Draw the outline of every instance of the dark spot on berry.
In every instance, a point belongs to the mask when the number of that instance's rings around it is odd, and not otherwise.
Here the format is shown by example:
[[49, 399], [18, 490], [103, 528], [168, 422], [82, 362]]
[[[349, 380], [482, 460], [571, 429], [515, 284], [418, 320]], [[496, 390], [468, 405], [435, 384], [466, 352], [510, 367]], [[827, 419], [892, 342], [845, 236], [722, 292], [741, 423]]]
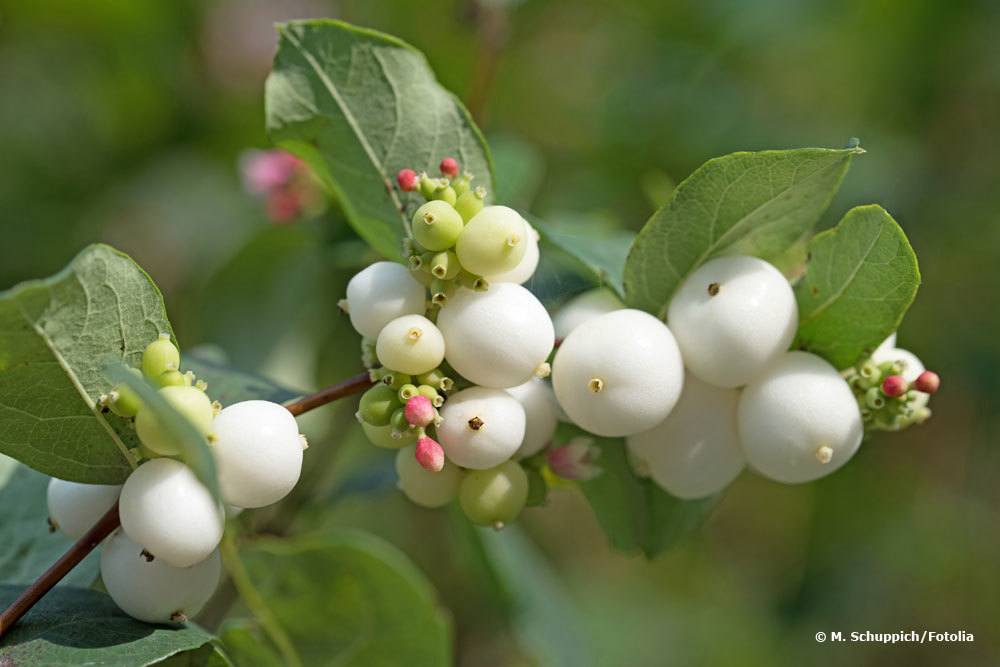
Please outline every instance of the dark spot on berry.
[[152, 562], [155, 558], [155, 556], [144, 548], [139, 555], [148, 562]]
[[50, 533], [54, 533], [58, 529], [57, 525], [51, 517], [47, 518], [48, 529]]
[[472, 417], [468, 422], [469, 428], [475, 431], [482, 429], [485, 424], [479, 417]]
[[719, 293], [720, 289], [719, 283], [713, 281], [708, 287], [707, 291], [710, 296], [715, 296]]

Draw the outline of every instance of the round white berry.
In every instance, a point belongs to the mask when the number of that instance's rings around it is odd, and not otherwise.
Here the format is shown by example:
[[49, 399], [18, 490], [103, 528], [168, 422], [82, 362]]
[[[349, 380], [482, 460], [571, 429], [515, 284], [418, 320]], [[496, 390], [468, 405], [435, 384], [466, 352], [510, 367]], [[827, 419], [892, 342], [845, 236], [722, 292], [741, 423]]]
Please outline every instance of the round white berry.
[[877, 347], [872, 356], [881, 354], [896, 347], [897, 333], [893, 332]]
[[460, 468], [446, 460], [443, 468], [435, 473], [422, 467], [415, 457], [415, 445], [411, 445], [398, 450], [395, 461], [395, 467], [398, 479], [397, 486], [412, 502], [422, 506], [432, 508], [447, 505], [457, 495], [461, 474]]
[[47, 498], [49, 518], [53, 525], [70, 538], [79, 539], [112, 507], [117, 500], [121, 490], [121, 485], [84, 484], [53, 478], [48, 483]]
[[793, 351], [781, 356], [743, 390], [738, 409], [738, 425], [741, 444], [750, 466], [764, 476], [780, 482], [795, 483], [812, 481], [831, 473], [846, 463], [858, 449], [863, 435], [863, 424], [855, 396], [839, 373], [831, 364], [811, 353]]
[[540, 238], [538, 233], [531, 225], [526, 222], [527, 233], [525, 254], [515, 267], [506, 272], [486, 277], [489, 284], [507, 282], [521, 284], [526, 282], [535, 274], [540, 258], [539, 242]]
[[141, 544], [158, 558], [175, 567], [188, 567], [207, 558], [220, 542], [223, 531], [223, 510], [188, 467], [175, 459], [157, 458], [145, 463], [132, 472], [122, 488], [119, 505], [122, 528], [130, 538]]
[[395, 319], [385, 325], [379, 334], [376, 344], [376, 354], [380, 363], [386, 368], [402, 373], [413, 375], [429, 372], [438, 366], [445, 357], [445, 341], [439, 328], [423, 315], [406, 315]]
[[[902, 377], [909, 383], [913, 383], [926, 369], [921, 360], [913, 353], [902, 348], [890, 347], [884, 347], [889, 339], [872, 354], [872, 361], [877, 364], [888, 362], [899, 362], [902, 367]], [[926, 406], [930, 398], [929, 394], [915, 390], [916, 398], [910, 402], [910, 407], [914, 409]]]
[[459, 374], [478, 385], [495, 388], [507, 388], [523, 384], [539, 371], [554, 347], [554, 330], [548, 313], [535, 296], [522, 286], [511, 283], [497, 283], [484, 292], [461, 289], [443, 307], [438, 317], [438, 324], [446, 342], [445, 359]]
[[745, 459], [739, 444], [737, 429], [737, 408], [740, 391], [710, 386], [687, 372], [679, 400], [667, 418], [653, 429], [628, 437], [626, 441], [632, 460], [642, 462], [643, 471], [673, 496], [685, 499], [703, 498], [719, 492], [733, 481], [745, 467]]
[[218, 479], [223, 498], [228, 503], [244, 508], [258, 508], [275, 503], [289, 493], [298, 481], [302, 469], [303, 444], [295, 419], [287, 409], [275, 402], [252, 400], [233, 404], [223, 409], [214, 421], [213, 430], [216, 437], [212, 447], [218, 470]]
[[613, 292], [606, 288], [596, 288], [578, 295], [571, 299], [556, 312], [553, 318], [556, 338], [563, 339], [578, 326], [600, 315], [625, 308], [625, 306]]
[[426, 306], [425, 288], [414, 279], [407, 268], [395, 262], [382, 261], [372, 264], [354, 276], [347, 285], [347, 307], [351, 322], [356, 331], [366, 337], [375, 338], [386, 324], [399, 317], [410, 314], [423, 314]]
[[102, 582], [115, 604], [128, 615], [138, 620], [150, 623], [163, 623], [184, 621], [198, 613], [214, 592], [218, 584], [221, 571], [221, 563], [218, 551], [212, 552], [206, 559], [189, 567], [177, 568], [152, 555], [119, 530], [102, 547], [100, 563]]
[[677, 401], [683, 384], [683, 368], [680, 354], [671, 331], [658, 319], [642, 311], [625, 309], [598, 316], [580, 325], [564, 340], [555, 357], [552, 372], [553, 387], [559, 404], [571, 420], [583, 428], [598, 435], [610, 437], [625, 436], [649, 430], [665, 419]]
[[510, 458], [519, 448], [525, 437], [526, 419], [525, 410], [517, 400], [505, 391], [481, 387], [473, 387], [461, 391], [448, 398], [440, 413], [443, 421], [437, 428], [438, 439], [448, 458], [456, 464], [465, 468], [482, 469], [491, 468]]
[[526, 425], [524, 439], [515, 456], [521, 458], [531, 456], [545, 448], [551, 441], [558, 424], [558, 414], [555, 398], [549, 385], [542, 379], [536, 377], [523, 384], [506, 390], [511, 395], [523, 406], [526, 417]]
[[775, 267], [757, 257], [733, 256], [710, 260], [691, 273], [675, 294], [669, 306], [667, 321], [676, 338], [688, 370], [704, 381], [720, 387], [737, 387], [747, 384], [770, 363], [788, 349], [797, 329], [798, 319], [796, 299], [788, 281]]

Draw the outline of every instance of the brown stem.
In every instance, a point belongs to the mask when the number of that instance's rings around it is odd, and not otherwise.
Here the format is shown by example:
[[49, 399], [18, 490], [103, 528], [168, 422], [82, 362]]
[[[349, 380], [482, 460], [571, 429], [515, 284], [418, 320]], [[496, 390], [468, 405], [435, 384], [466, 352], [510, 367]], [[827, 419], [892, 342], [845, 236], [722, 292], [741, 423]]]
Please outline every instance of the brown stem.
[[[98, 522], [32, 584], [26, 588], [11, 605], [0, 614], [0, 638], [6, 635], [10, 628], [95, 548], [120, 525], [118, 504], [116, 503]], [[373, 384], [368, 373], [364, 372], [347, 380], [296, 400], [285, 406], [293, 415], [297, 416], [316, 408], [342, 398], [361, 392]]]

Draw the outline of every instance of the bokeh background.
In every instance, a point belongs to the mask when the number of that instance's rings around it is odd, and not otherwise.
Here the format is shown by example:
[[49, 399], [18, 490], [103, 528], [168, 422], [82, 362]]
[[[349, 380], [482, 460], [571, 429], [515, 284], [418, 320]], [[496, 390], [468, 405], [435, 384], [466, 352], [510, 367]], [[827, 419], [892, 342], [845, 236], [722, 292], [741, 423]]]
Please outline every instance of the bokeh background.
[[[262, 86], [275, 44], [272, 21], [329, 15], [396, 34], [424, 51], [442, 82], [469, 103], [497, 152], [501, 194], [540, 216], [594, 226], [638, 229], [678, 181], [710, 157], [737, 150], [842, 145], [855, 136], [868, 151], [853, 166], [824, 223], [831, 224], [852, 204], [880, 202], [902, 223], [919, 257], [924, 284], [900, 332], [900, 343], [941, 373], [943, 384], [928, 425], [871, 440], [845, 469], [820, 483], [788, 488], [744, 474], [730, 489], [702, 529], [655, 560], [613, 552], [578, 492], [553, 492], [547, 508], [527, 510], [523, 524], [547, 559], [544, 573], [576, 611], [559, 620], [594, 665], [992, 665], [1000, 662], [1000, 445], [998, 328], [1000, 324], [1000, 5], [991, 2], [650, 0], [548, 0], [504, 1], [406, 0], [4, 1], [0, 8], [0, 288], [57, 271], [84, 245], [101, 239], [132, 253], [162, 287], [182, 345], [213, 345], [238, 367], [265, 373], [293, 387], [313, 388], [357, 372], [356, 337], [334, 308], [348, 276], [372, 259], [334, 209], [312, 219], [277, 226], [241, 184], [238, 159], [247, 149], [265, 147]], [[295, 516], [293, 531], [338, 524], [363, 527], [401, 546], [432, 579], [456, 626], [456, 657], [461, 666], [546, 664], [530, 647], [507, 598], [467, 547], [461, 522], [450, 514], [416, 509], [391, 489], [391, 456], [360, 443], [347, 405], [311, 416], [313, 496]], [[975, 643], [942, 645], [816, 644], [816, 631], [926, 630], [973, 632]], [[583, 288], [579, 280], [555, 271], [536, 288], [552, 300]]]

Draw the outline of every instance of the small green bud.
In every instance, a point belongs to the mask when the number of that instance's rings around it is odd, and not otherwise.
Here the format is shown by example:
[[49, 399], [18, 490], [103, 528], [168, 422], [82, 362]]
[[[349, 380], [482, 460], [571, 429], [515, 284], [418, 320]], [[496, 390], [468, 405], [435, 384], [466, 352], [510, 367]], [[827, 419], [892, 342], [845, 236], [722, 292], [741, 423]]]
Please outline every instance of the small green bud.
[[414, 213], [411, 223], [411, 227], [414, 237], [419, 244], [431, 251], [440, 251], [445, 250], [453, 246], [462, 232], [464, 224], [462, 218], [452, 205], [444, 201], [433, 200], [424, 204]]
[[438, 179], [434, 178], [430, 178], [426, 172], [423, 172], [419, 178], [419, 189], [421, 194], [425, 199], [429, 200], [433, 199], [434, 192], [441, 187]]
[[398, 432], [407, 432], [411, 426], [407, 421], [404, 408], [400, 408], [393, 412], [390, 421], [391, 428]]
[[156, 384], [161, 387], [174, 386], [191, 386], [191, 378], [188, 374], [182, 373], [178, 370], [167, 370], [156, 379]]
[[451, 186], [459, 198], [464, 194], [470, 190], [473, 177], [470, 173], [465, 173], [453, 179]]
[[388, 386], [397, 391], [405, 385], [412, 383], [412, 378], [410, 375], [389, 371], [382, 376], [381, 381]]
[[466, 192], [459, 196], [455, 204], [456, 209], [464, 220], [467, 222], [483, 209], [485, 203], [486, 191], [482, 186]]
[[874, 410], [878, 410], [885, 406], [885, 399], [878, 387], [870, 387], [865, 394], [865, 400], [868, 407]]
[[374, 426], [388, 426], [393, 412], [400, 407], [396, 390], [380, 382], [368, 390], [362, 395], [359, 405], [359, 415], [364, 422]]
[[449, 250], [435, 254], [429, 259], [428, 264], [431, 273], [435, 278], [443, 280], [451, 280], [455, 278], [462, 269], [457, 256], [453, 251]]
[[453, 206], [457, 203], [457, 196], [454, 189], [449, 184], [436, 190], [433, 194], [433, 199], [444, 201]]
[[165, 372], [169, 370], [178, 370], [180, 362], [180, 356], [177, 348], [170, 339], [169, 334], [160, 334], [159, 338], [148, 345], [142, 355], [142, 371], [145, 376], [154, 382]]
[[489, 282], [481, 276], [476, 275], [464, 270], [462, 270], [456, 278], [459, 285], [477, 291], [487, 291], [489, 288]]
[[413, 442], [413, 433], [408, 431], [403, 432], [399, 435], [394, 435], [394, 429], [392, 425], [380, 426], [374, 426], [362, 421], [362, 428], [367, 438], [376, 446], [389, 449], [399, 449]]
[[431, 299], [432, 303], [438, 306], [442, 306], [446, 303], [448, 299], [455, 292], [455, 286], [454, 282], [435, 278], [430, 285]]
[[[124, 384], [119, 384], [111, 393], [108, 398], [107, 405], [110, 410], [121, 417], [130, 418], [136, 416], [142, 405], [140, 398], [130, 387]], [[130, 371], [141, 377], [141, 373], [136, 369], [129, 369]]]
[[435, 387], [425, 384], [423, 384], [418, 387], [418, 394], [424, 396], [429, 399], [434, 407], [439, 408], [444, 404], [444, 400]]
[[414, 396], [418, 394], [418, 390], [416, 386], [412, 384], [404, 384], [398, 391], [398, 398], [399, 402], [404, 403]]

